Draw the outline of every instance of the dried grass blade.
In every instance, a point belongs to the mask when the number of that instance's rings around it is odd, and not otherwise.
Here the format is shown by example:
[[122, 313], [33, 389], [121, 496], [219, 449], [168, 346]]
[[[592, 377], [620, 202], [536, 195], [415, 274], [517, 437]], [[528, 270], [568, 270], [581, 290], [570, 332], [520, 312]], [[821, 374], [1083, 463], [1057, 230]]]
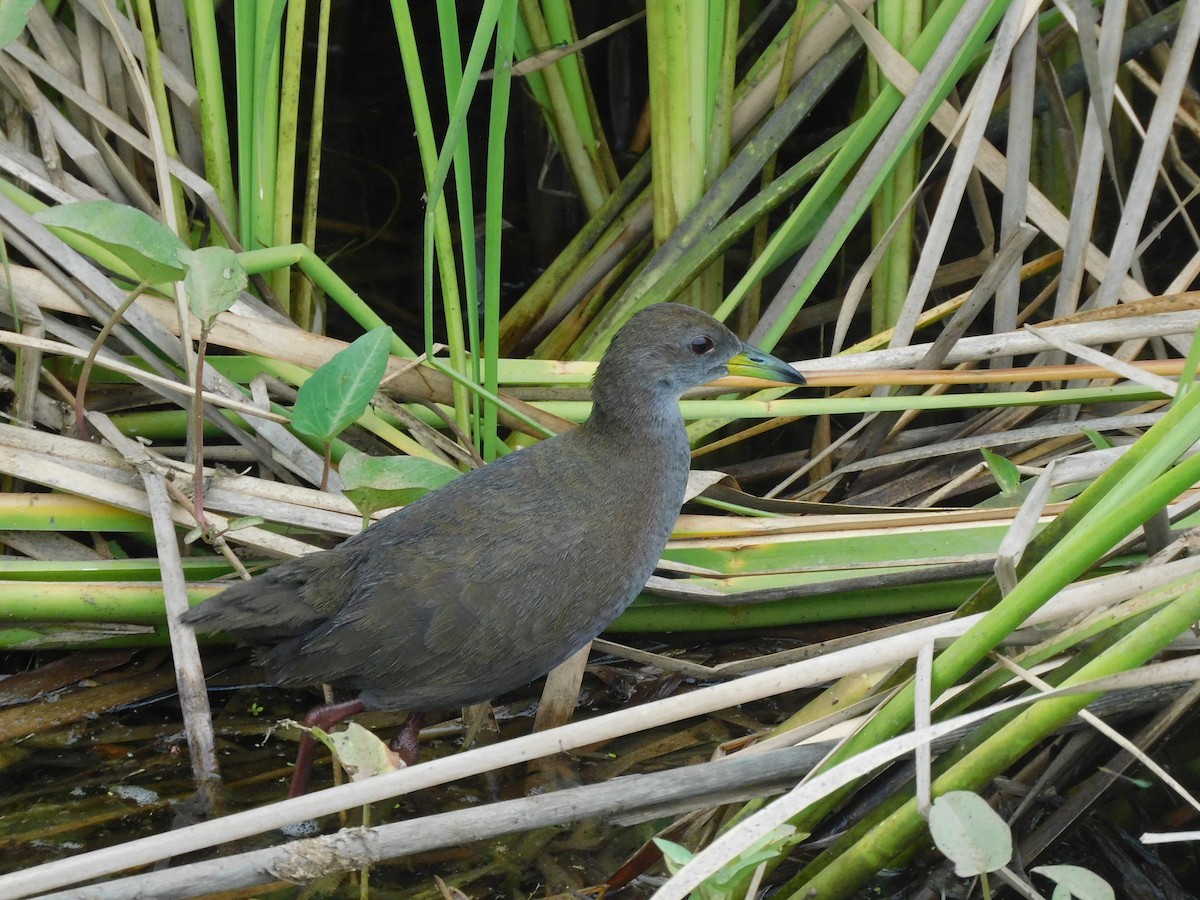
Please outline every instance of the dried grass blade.
[[1091, 302], [1094, 306], [1103, 307], [1116, 303], [1123, 292], [1120, 282], [1133, 261], [1139, 235], [1145, 219], [1167, 142], [1174, 124], [1175, 117], [1200, 37], [1200, 4], [1187, 3], [1172, 45], [1172, 50], [1162, 84], [1162, 92], [1156, 100], [1143, 146], [1130, 182], [1127, 200], [1114, 240], [1110, 268]]
[[1033, 329], [1026, 325], [1026, 330], [1036, 335], [1053, 347], [1107, 369], [1122, 376], [1127, 379], [1158, 391], [1171, 398], [1175, 397], [1178, 387], [1178, 383], [1161, 377], [1113, 356], [1057, 336], [1042, 329]]
[[215, 741], [204, 673], [194, 630], [179, 621], [189, 607], [177, 536], [172, 521], [172, 503], [168, 496], [164, 478], [143, 447], [119, 432], [104, 414], [92, 413], [88, 417], [90, 422], [140, 474], [145, 489], [154, 531], [172, 653], [192, 768], [197, 787], [208, 809], [218, 809], [217, 790], [221, 777], [215, 751]]
[[[628, 734], [860, 671], [868, 655], [867, 668], [910, 658], [924, 642], [962, 633], [980, 617], [976, 616], [951, 621], [916, 634], [893, 637], [877, 642], [868, 654], [861, 648], [853, 648], [668, 699], [653, 702], [429, 762], [375, 778], [349, 784], [114, 847], [86, 853], [0, 877], [0, 891], [13, 898], [41, 892], [270, 830], [289, 823], [350, 808], [519, 762]], [[1086, 591], [1070, 587], [1031, 616], [1029, 625], [1073, 614], [1093, 603], [1098, 584], [1090, 581]], [[1187, 560], [1141, 576], [1139, 584], [1176, 576], [1181, 570], [1193, 571], [1200, 562]], [[1173, 680], [1194, 674], [1180, 674], [1177, 667], [1166, 663], [1148, 674], [1152, 677]]]

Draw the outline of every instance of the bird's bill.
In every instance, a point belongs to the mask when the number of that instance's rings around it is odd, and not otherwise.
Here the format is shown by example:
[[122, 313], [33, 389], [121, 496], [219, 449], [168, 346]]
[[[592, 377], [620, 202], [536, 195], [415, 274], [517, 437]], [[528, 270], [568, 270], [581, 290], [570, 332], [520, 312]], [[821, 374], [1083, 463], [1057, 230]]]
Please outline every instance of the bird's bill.
[[766, 352], [744, 344], [742, 351], [731, 358], [727, 365], [729, 374], [733, 376], [747, 377], [791, 384], [805, 384], [806, 380], [803, 375], [786, 362]]

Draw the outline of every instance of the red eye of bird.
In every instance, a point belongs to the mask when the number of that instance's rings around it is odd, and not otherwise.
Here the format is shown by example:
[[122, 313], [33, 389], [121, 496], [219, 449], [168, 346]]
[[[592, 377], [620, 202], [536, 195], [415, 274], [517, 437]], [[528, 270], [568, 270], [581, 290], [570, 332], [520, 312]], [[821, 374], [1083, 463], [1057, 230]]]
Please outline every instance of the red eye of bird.
[[706, 354], [714, 348], [715, 344], [711, 337], [705, 335], [693, 338], [690, 344], [691, 349], [695, 354], [700, 355]]

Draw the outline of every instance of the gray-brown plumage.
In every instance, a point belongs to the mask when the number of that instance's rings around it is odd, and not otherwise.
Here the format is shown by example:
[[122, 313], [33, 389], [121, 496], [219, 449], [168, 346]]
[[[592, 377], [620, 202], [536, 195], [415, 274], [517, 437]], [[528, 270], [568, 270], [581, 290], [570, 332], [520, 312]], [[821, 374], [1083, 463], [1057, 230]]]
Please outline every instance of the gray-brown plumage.
[[259, 659], [271, 681], [284, 685], [328, 683], [359, 692], [363, 707], [412, 710], [452, 708], [490, 699], [539, 677], [597, 636], [639, 593], [659, 560], [685, 495], [690, 452], [678, 402], [682, 392], [731, 372], [802, 384], [803, 378], [783, 362], [746, 345], [708, 314], [675, 304], [659, 304], [636, 314], [616, 336], [599, 366], [593, 384], [594, 412], [584, 425], [466, 474], [330, 550], [292, 560], [203, 602], [184, 617], [201, 630], [227, 632], [261, 648]]

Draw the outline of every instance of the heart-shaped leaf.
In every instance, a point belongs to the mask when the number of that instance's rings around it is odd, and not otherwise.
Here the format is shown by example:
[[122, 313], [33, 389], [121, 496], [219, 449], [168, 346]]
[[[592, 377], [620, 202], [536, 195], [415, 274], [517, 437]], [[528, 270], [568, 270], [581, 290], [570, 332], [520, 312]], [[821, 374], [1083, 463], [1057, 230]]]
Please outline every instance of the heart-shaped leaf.
[[193, 251], [185, 248], [178, 251], [178, 258], [187, 268], [185, 279], [185, 289], [191, 311], [202, 321], [210, 325], [217, 315], [231, 308], [247, 284], [247, 275], [236, 254], [227, 247], [211, 246]]
[[358, 781], [397, 770], [404, 766], [398, 755], [369, 730], [351, 721], [345, 730], [334, 733], [328, 733], [314, 726], [312, 733], [314, 737], [329, 747], [354, 781]]
[[27, 24], [30, 12], [36, 0], [0, 0], [0, 49], [20, 36]]
[[1014, 495], [1020, 486], [1020, 473], [1015, 463], [985, 448], [980, 449], [990, 470], [1001, 490], [1007, 496]]
[[677, 872], [692, 859], [694, 855], [691, 851], [679, 844], [663, 838], [656, 838], [652, 841], [659, 848], [669, 872], [673, 875]]
[[954, 791], [938, 797], [934, 802], [929, 814], [929, 825], [935, 844], [955, 865], [957, 876], [972, 877], [993, 871], [1007, 864], [1013, 854], [1011, 833], [1007, 824], [979, 795], [966, 791]]
[[1115, 896], [1114, 890], [1105, 880], [1095, 873], [1083, 867], [1068, 865], [1050, 865], [1032, 868], [1032, 872], [1042, 875], [1054, 881], [1056, 885], [1051, 900], [1069, 900], [1074, 897], [1080, 900], [1114, 900]]
[[107, 200], [95, 200], [64, 204], [41, 211], [33, 217], [47, 227], [66, 229], [86, 237], [106, 248], [143, 279], [155, 282], [178, 280], [185, 274], [177, 253], [187, 247], [170, 228], [137, 209]]
[[299, 389], [293, 412], [292, 426], [299, 432], [326, 444], [364, 413], [385, 372], [392, 333], [390, 328], [382, 326], [364, 334], [315, 371]]
[[455, 469], [430, 460], [408, 456], [373, 457], [352, 449], [343, 456], [339, 468], [344, 493], [365, 517], [379, 510], [406, 505], [457, 477], [460, 473]]

